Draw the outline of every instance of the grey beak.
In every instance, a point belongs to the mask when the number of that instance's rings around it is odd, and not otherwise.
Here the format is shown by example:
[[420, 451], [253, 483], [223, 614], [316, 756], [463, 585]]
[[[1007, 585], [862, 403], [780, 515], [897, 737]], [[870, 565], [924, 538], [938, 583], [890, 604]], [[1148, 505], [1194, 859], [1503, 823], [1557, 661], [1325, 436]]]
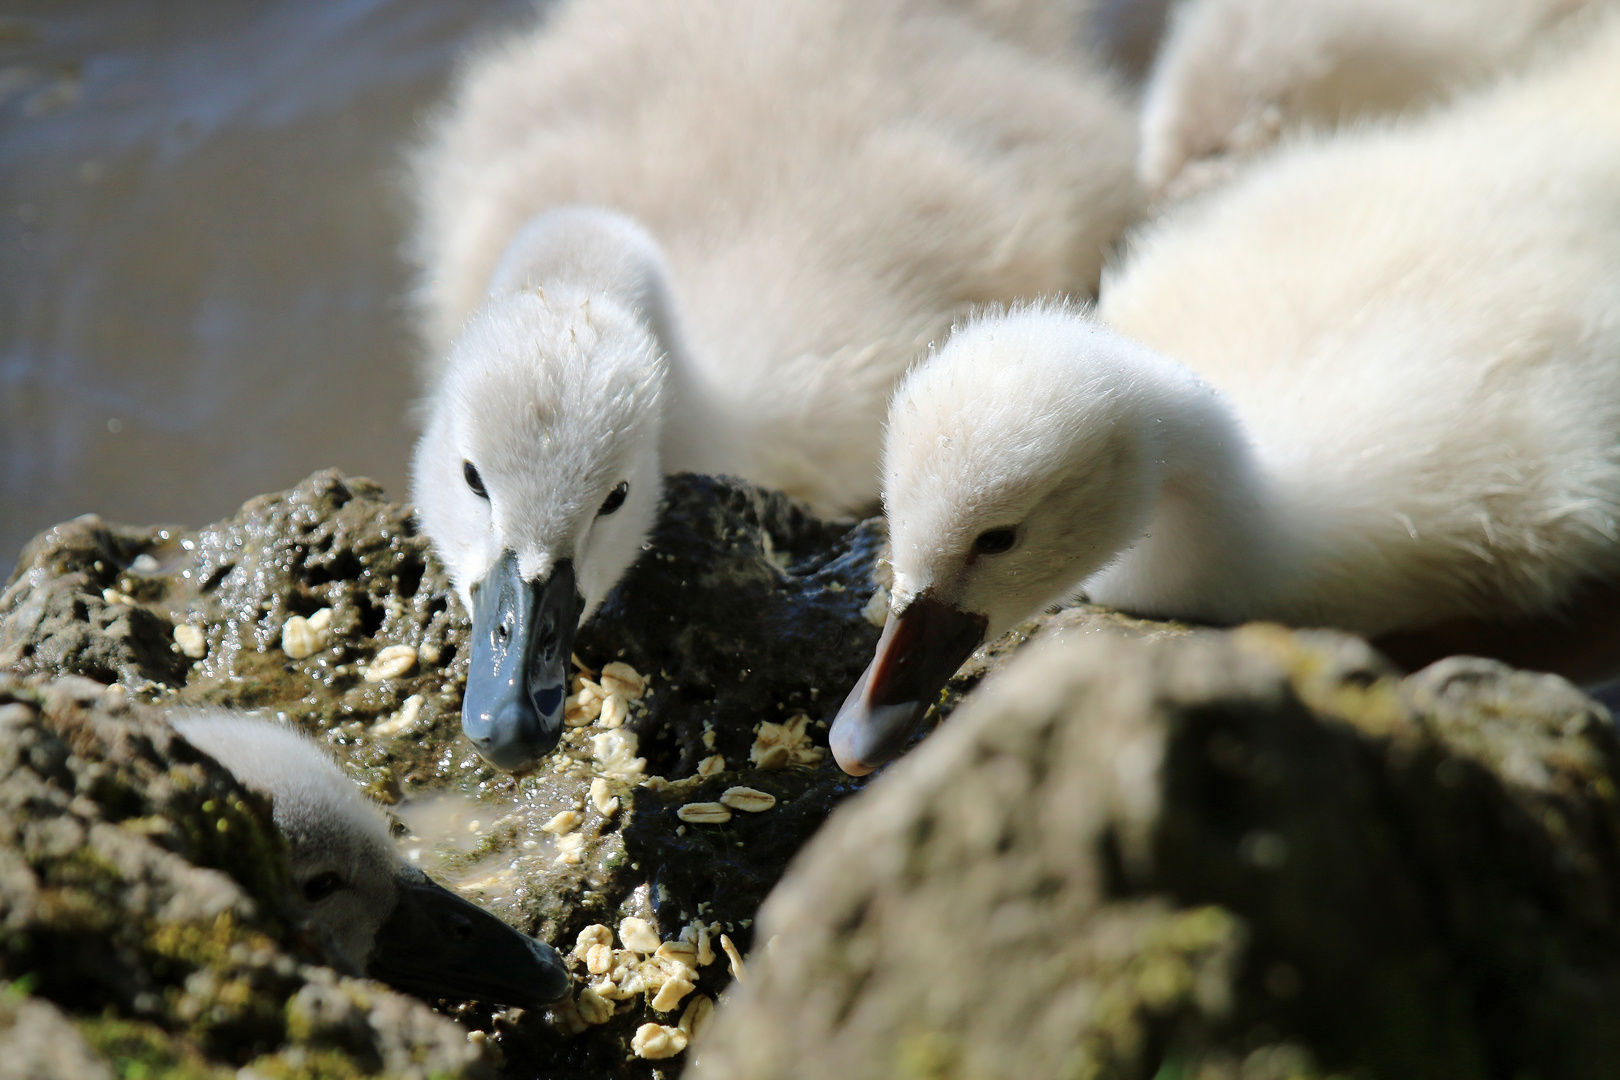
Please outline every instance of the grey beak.
[[842, 706], [829, 733], [830, 746], [840, 767], [850, 775], [865, 775], [900, 754], [947, 682], [984, 639], [988, 620], [982, 615], [966, 612], [942, 602], [925, 592], [886, 622], [872, 662]]
[[561, 736], [572, 642], [585, 603], [577, 591], [573, 566], [569, 559], [558, 562], [548, 580], [534, 584], [519, 577], [516, 554], [507, 551], [473, 591], [473, 621], [470, 666], [462, 709], [462, 729], [485, 760], [500, 769], [515, 772], [527, 770], [555, 748]]
[[441, 998], [534, 1008], [562, 999], [569, 991], [569, 976], [563, 961], [553, 948], [526, 936], [489, 913], [414, 871], [398, 878], [398, 898], [393, 911], [380, 929], [367, 966], [367, 974], [396, 988], [431, 1001]]

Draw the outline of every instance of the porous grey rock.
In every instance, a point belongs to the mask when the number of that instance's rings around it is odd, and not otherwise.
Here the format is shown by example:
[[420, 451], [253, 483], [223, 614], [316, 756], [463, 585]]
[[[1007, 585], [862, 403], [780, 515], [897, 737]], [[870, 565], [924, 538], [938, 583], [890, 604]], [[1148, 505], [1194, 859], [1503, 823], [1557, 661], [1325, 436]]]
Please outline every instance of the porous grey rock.
[[[509, 922], [569, 951], [583, 926], [640, 916], [670, 939], [693, 920], [717, 927], [747, 949], [757, 905], [836, 802], [861, 787], [826, 759], [775, 769], [756, 768], [749, 755], [761, 723], [805, 715], [810, 740], [825, 747], [825, 723], [868, 659], [878, 632], [863, 615], [885, 534], [881, 522], [821, 522], [788, 499], [735, 482], [701, 477], [672, 478], [648, 550], [575, 641], [582, 663], [628, 662], [651, 681], [621, 730], [635, 737], [638, 768], [605, 776], [591, 738], [617, 734], [594, 724], [570, 732], [552, 761], [520, 780], [489, 768], [459, 733], [459, 707], [467, 669], [467, 619], [407, 507], [390, 502], [374, 484], [328, 471], [289, 491], [254, 499], [229, 520], [197, 530], [123, 527], [88, 516], [50, 530], [28, 545], [0, 602], [0, 669], [54, 681], [55, 693], [95, 699], [110, 684], [139, 706], [225, 705], [281, 714], [322, 740], [360, 784], [411, 822], [444, 800], [457, 800], [474, 835], [401, 837], [425, 864]], [[645, 1076], [682, 1065], [626, 1057], [636, 1026], [679, 1017], [651, 1009], [648, 993], [587, 1032], [569, 1005], [545, 1014], [455, 1004], [454, 1016], [492, 1034], [513, 1075]], [[739, 813], [723, 825], [687, 825], [677, 811], [738, 784], [768, 791], [778, 803], [765, 814]], [[281, 640], [288, 619], [330, 609], [330, 628], [310, 655], [289, 656]], [[559, 861], [554, 839], [538, 828], [563, 809], [582, 813], [578, 862]], [[415, 648], [418, 664], [400, 677], [368, 682], [365, 665], [391, 644]], [[730, 979], [724, 959], [701, 969], [696, 991], [716, 996]], [[296, 1000], [312, 1022], [346, 1031], [311, 991]], [[195, 627], [203, 656], [189, 657], [174, 636], [178, 626]], [[619, 808], [604, 815], [588, 796], [600, 778]], [[717, 774], [698, 776], [697, 763], [719, 754], [726, 764]], [[177, 895], [201, 904], [201, 887]]]
[[[284, 850], [265, 803], [161, 722], [131, 713], [127, 696], [77, 678], [54, 683], [0, 676], [0, 984], [0, 1076], [69, 1078], [144, 1075], [207, 1076], [246, 1065], [251, 1075], [322, 1075], [411, 1077], [488, 1076], [493, 1070], [463, 1031], [416, 1000], [330, 971], [290, 918]], [[298, 1006], [317, 987], [353, 1021], [336, 1040], [330, 1026], [304, 1023]]]
[[1109, 634], [1051, 635], [992, 675], [938, 733], [835, 814], [761, 911], [761, 934], [774, 945], [751, 956], [751, 978], [723, 1004], [691, 1075], [702, 1080], [857, 1080], [864, 1077], [982, 1078], [1048, 1076], [1225, 1080], [1340, 1075], [1406, 1079], [1611, 1077], [1620, 1058], [1620, 752], [1608, 714], [1561, 679], [1513, 671], [1493, 662], [1453, 658], [1404, 679], [1365, 644], [1343, 636], [1260, 626], [1146, 642]]

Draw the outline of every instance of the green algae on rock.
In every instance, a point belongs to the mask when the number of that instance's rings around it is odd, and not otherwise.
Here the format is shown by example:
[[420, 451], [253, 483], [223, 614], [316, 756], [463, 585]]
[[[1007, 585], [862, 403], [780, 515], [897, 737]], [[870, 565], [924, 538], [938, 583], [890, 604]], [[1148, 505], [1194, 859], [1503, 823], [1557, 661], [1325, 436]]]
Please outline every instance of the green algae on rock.
[[[788, 861], [838, 802], [861, 785], [825, 761], [762, 769], [751, 758], [761, 725], [798, 718], [808, 740], [825, 745], [825, 722], [861, 671], [878, 633], [863, 614], [885, 535], [881, 522], [822, 523], [786, 498], [730, 481], [693, 476], [672, 478], [647, 552], [575, 640], [581, 664], [627, 663], [650, 682], [614, 728], [602, 720], [570, 730], [552, 760], [520, 780], [491, 770], [459, 734], [459, 705], [467, 667], [467, 622], [443, 570], [403, 508], [368, 482], [325, 471], [285, 493], [253, 499], [229, 520], [199, 530], [126, 528], [83, 517], [43, 534], [28, 546], [0, 603], [0, 668], [41, 677], [76, 676], [119, 686], [141, 705], [230, 705], [280, 714], [323, 740], [356, 780], [398, 812], [405, 852], [511, 923], [569, 952], [582, 928], [646, 918], [666, 940], [696, 923], [750, 946], [753, 913]], [[648, 993], [582, 1034], [571, 1005], [544, 1016], [461, 1006], [459, 1019], [492, 1031], [513, 1075], [644, 1076], [683, 1063], [625, 1060], [637, 1026], [679, 1016], [652, 1010]], [[688, 824], [680, 807], [713, 799], [735, 785], [775, 795], [775, 808], [717, 824]], [[715, 997], [730, 980], [724, 959], [699, 969], [695, 992]], [[374, 661], [390, 647], [410, 661], [379, 678]], [[566, 810], [579, 819], [562, 837], [542, 827]]]
[[1258, 626], [1143, 642], [1112, 634], [1051, 633], [991, 675], [942, 729], [834, 816], [761, 911], [761, 932], [777, 942], [719, 1014], [691, 1074], [706, 1080], [1013, 1077], [1030, 1076], [1278, 1080], [1336, 1075], [1414, 1080], [1608, 1077], [1620, 1057], [1620, 743], [1604, 710], [1561, 679], [1512, 671], [1493, 662], [1455, 657], [1404, 679], [1359, 640]]
[[[289, 919], [283, 845], [264, 802], [161, 723], [131, 713], [128, 694], [79, 678], [22, 681], [0, 675], [0, 977], [0, 1044], [29, 1064], [20, 1075], [68, 1078], [101, 1075], [230, 1076], [243, 1066], [264, 1077], [301, 1075], [311, 1060], [325, 1061], [320, 1076], [485, 1076], [491, 1071], [464, 1033], [420, 1003], [371, 983], [339, 976], [326, 968]], [[308, 1001], [322, 995], [321, 1019], [311, 1023]]]

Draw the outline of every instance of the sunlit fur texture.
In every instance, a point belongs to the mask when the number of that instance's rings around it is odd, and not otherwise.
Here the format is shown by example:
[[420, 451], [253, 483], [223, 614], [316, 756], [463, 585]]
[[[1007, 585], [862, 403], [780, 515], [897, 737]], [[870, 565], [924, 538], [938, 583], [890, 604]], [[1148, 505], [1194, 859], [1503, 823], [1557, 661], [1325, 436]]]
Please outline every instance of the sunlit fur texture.
[[[894, 382], [970, 305], [1050, 292], [1090, 293], [1135, 201], [1133, 123], [1123, 96], [1077, 44], [1085, 5], [1054, 0], [564, 0], [534, 29], [499, 40], [470, 62], [415, 159], [417, 302], [429, 366], [431, 423], [417, 454], [415, 492], [426, 527], [464, 591], [503, 542], [541, 544], [520, 554], [526, 572], [564, 557], [599, 562], [579, 528], [613, 483], [629, 476], [645, 522], [656, 493], [644, 477], [684, 470], [738, 475], [807, 499], [821, 512], [844, 512], [876, 504], [882, 419]], [[641, 338], [592, 299], [592, 316], [621, 341], [578, 350], [564, 332], [579, 305], [575, 292], [613, 298], [647, 330]], [[475, 429], [491, 465], [494, 523], [456, 486]], [[600, 235], [555, 259], [532, 233], [557, 212], [580, 214]], [[530, 400], [538, 391], [558, 396], [551, 427], [492, 416], [487, 399]], [[630, 419], [617, 398], [577, 384], [594, 364], [612, 368], [611, 386], [631, 388]], [[504, 510], [523, 461], [537, 484], [561, 487], [551, 507], [532, 492]], [[523, 277], [543, 287], [546, 299], [503, 300]], [[623, 286], [628, 264], [651, 286], [632, 298]], [[626, 563], [641, 539], [627, 532], [610, 563]]]
[[1428, 106], [1525, 60], [1538, 48], [1568, 36], [1572, 13], [1613, 4], [1611, 0], [1189, 0], [1175, 9], [1146, 89], [1142, 114], [1141, 177], [1155, 191], [1167, 188], [1189, 162], [1214, 155], [1246, 155], [1269, 145], [1280, 132], [1307, 124], [1322, 126]]
[[[1463, 616], [1496, 619], [1554, 611], [1582, 578], [1616, 581], [1620, 560], [1620, 20], [1605, 23], [1582, 50], [1424, 119], [1291, 143], [1234, 185], [1163, 219], [1134, 240], [1122, 270], [1105, 281], [1096, 321], [1074, 309], [1042, 306], [974, 321], [907, 379], [894, 396], [884, 463], [898, 601], [929, 585], [992, 619], [992, 633], [1083, 586], [1092, 599], [1142, 613], [1226, 621], [1263, 617], [1377, 634]], [[1012, 552], [970, 560], [968, 544], [981, 530], [1018, 523], [1026, 534]]]
[[[464, 604], [471, 609], [470, 590], [507, 548], [515, 552], [525, 579], [544, 580], [557, 560], [573, 558], [578, 586], [593, 609], [635, 557], [655, 515], [660, 493], [659, 443], [668, 351], [654, 332], [663, 326], [656, 248], [631, 222], [606, 212], [562, 211], [545, 217], [520, 236], [496, 278], [489, 301], [474, 314], [452, 347], [415, 460], [414, 489], [423, 526], [454, 573]], [[629, 483], [627, 503], [612, 515], [596, 513], [619, 482]], [[475, 464], [490, 498], [474, 494], [463, 476], [464, 462]]]
[[275, 824], [290, 843], [292, 879], [298, 889], [321, 873], [336, 872], [345, 884], [319, 902], [306, 905], [309, 915], [350, 973], [362, 973], [381, 925], [395, 906], [397, 875], [411, 872], [398, 856], [382, 814], [315, 744], [293, 729], [248, 715], [199, 711], [174, 715], [170, 722], [185, 739], [227, 768], [245, 786], [271, 798]]

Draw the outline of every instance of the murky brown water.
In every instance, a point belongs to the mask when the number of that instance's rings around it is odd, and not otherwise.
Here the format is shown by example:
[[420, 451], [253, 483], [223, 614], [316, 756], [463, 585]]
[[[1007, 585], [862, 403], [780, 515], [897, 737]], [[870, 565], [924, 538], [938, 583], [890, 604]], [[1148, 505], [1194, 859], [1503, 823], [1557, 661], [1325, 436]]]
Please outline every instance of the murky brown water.
[[407, 209], [398, 187], [400, 149], [445, 82], [456, 52], [468, 39], [525, 17], [526, 0], [82, 0], [8, 0], [0, 6], [0, 574], [8, 573], [20, 544], [42, 527], [89, 510], [124, 521], [201, 524], [325, 465], [372, 476], [402, 495], [411, 428], [412, 346], [399, 302], [407, 280], [397, 252]]
[[[413, 349], [400, 302], [408, 281], [398, 251], [408, 211], [399, 187], [401, 148], [444, 84], [458, 49], [470, 40], [525, 19], [532, 0], [5, 0], [0, 6], [0, 581], [27, 537], [56, 522], [88, 511], [126, 522], [199, 525], [225, 515], [251, 495], [283, 488], [324, 465], [371, 476], [402, 496], [412, 423]], [[1099, 35], [1120, 57], [1141, 62], [1165, 0], [1099, 0], [1107, 28]]]

